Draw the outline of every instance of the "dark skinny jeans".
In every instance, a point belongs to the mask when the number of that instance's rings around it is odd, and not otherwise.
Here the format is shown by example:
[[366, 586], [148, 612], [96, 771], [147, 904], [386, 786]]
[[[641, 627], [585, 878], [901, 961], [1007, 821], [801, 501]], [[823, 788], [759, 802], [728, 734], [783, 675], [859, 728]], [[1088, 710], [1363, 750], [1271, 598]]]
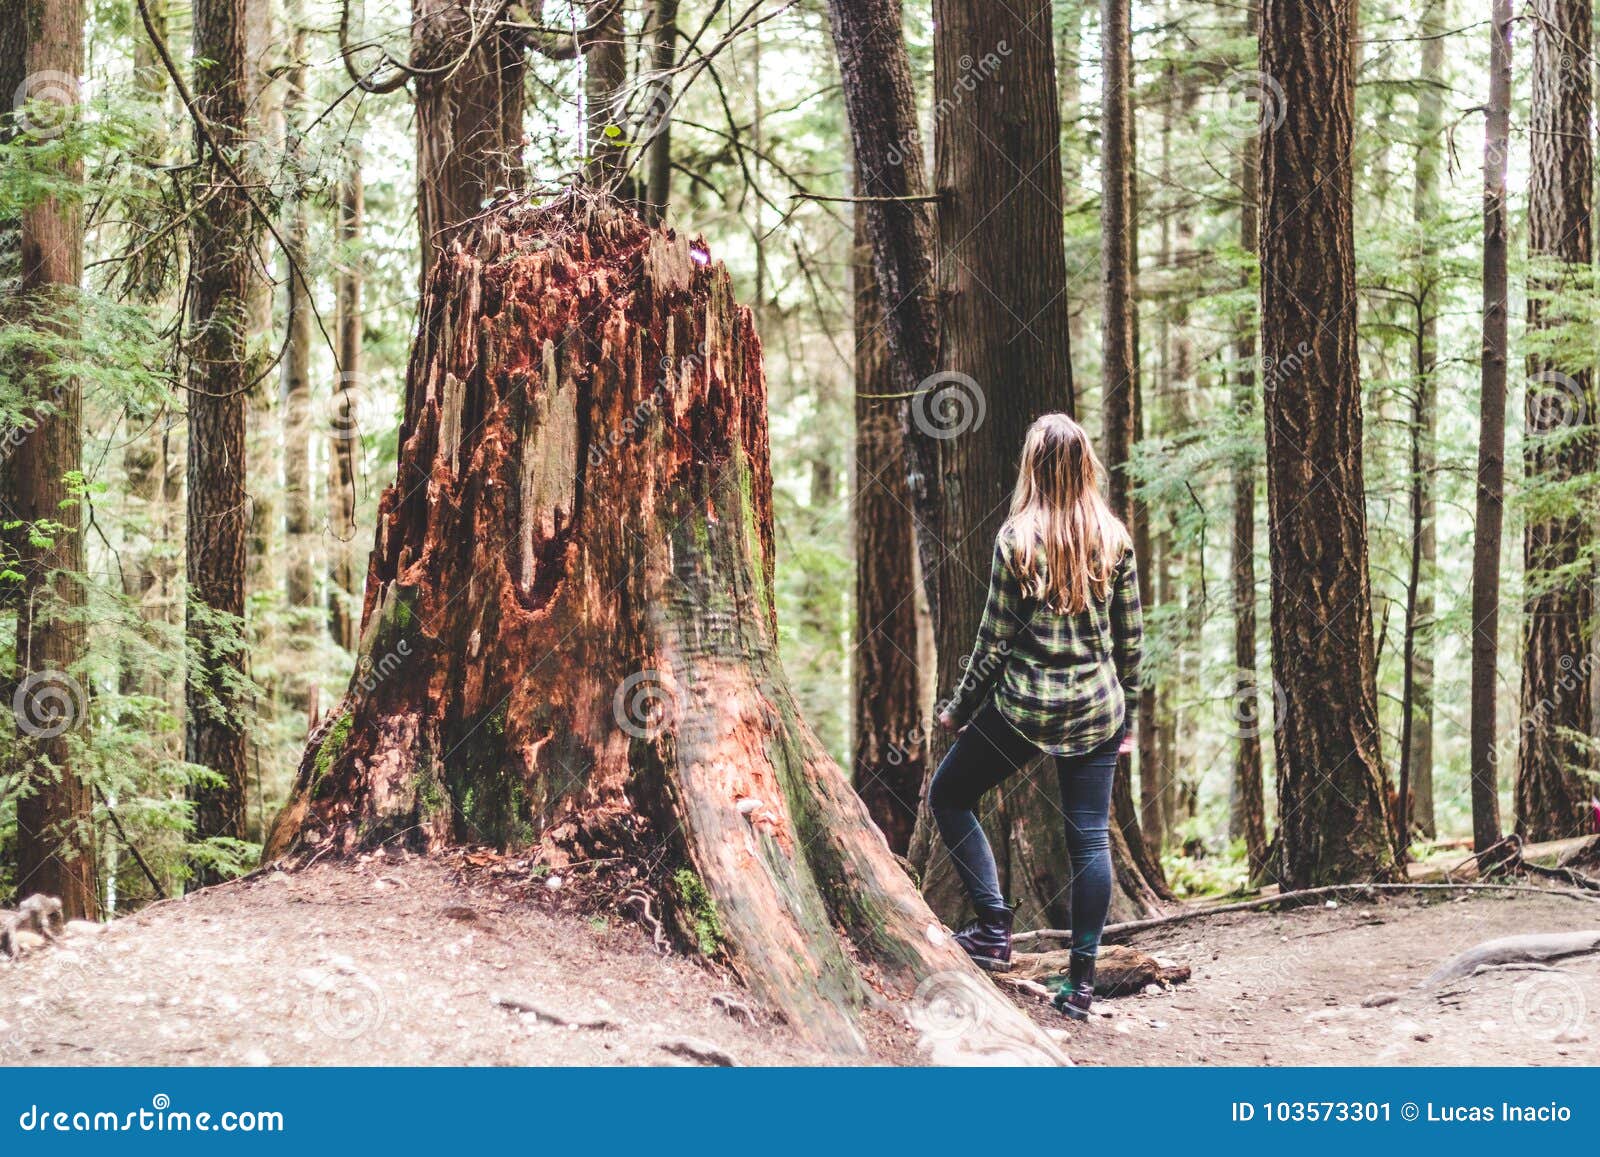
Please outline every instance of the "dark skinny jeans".
[[[1039, 756], [1040, 751], [1005, 720], [991, 699], [959, 734], [937, 770], [929, 789], [929, 804], [955, 868], [981, 917], [1005, 909], [994, 856], [974, 809], [983, 795]], [[1113, 736], [1088, 753], [1055, 757], [1072, 877], [1070, 898], [1073, 952], [1092, 958], [1097, 953], [1110, 902], [1112, 875], [1109, 838], [1109, 817], [1114, 773], [1123, 732], [1120, 727]]]

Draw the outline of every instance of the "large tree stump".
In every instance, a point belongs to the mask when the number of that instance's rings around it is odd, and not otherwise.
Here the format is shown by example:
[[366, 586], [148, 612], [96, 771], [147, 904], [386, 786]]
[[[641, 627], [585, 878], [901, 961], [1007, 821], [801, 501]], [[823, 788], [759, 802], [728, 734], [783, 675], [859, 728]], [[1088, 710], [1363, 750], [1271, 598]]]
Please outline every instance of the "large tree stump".
[[425, 851], [463, 842], [538, 848], [550, 865], [622, 857], [656, 882], [681, 942], [722, 959], [816, 1046], [850, 1054], [866, 1049], [856, 1016], [866, 1006], [921, 996], [907, 1016], [960, 993], [965, 1053], [1062, 1063], [1053, 1044], [977, 974], [945, 936], [837, 767], [798, 715], [776, 653], [767, 397], [759, 346], [749, 311], [734, 302], [728, 275], [699, 242], [646, 226], [618, 207], [574, 195], [551, 206], [499, 208], [449, 245], [431, 270], [408, 374], [397, 478], [383, 497], [365, 593], [360, 666], [344, 701], [307, 748], [292, 797], [270, 834], [266, 859], [317, 849], [341, 854], [399, 839]]

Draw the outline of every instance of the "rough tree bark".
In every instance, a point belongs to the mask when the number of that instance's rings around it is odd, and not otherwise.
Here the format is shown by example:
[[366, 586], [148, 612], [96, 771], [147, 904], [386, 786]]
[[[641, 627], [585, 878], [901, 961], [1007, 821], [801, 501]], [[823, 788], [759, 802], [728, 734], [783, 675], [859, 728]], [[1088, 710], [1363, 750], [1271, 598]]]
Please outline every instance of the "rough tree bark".
[[[1230, 568], [1234, 614], [1235, 720], [1237, 725], [1229, 835], [1245, 841], [1251, 880], [1264, 879], [1268, 855], [1261, 733], [1262, 709], [1257, 662], [1255, 547], [1256, 486], [1257, 461], [1255, 452], [1242, 450], [1232, 461], [1233, 525]], [[1233, 390], [1234, 403], [1241, 422], [1246, 424], [1256, 411], [1258, 318], [1253, 308], [1242, 313], [1235, 323], [1234, 341], [1236, 365]], [[1258, 248], [1259, 145], [1253, 134], [1242, 146], [1239, 160], [1241, 197], [1239, 242], [1247, 254], [1256, 255]], [[1251, 3], [1248, 15], [1248, 34], [1254, 39], [1259, 33], [1259, 4]]]
[[[92, 916], [97, 908], [90, 824], [91, 793], [74, 768], [72, 731], [84, 724], [88, 704], [80, 679], [85, 646], [82, 519], [68, 476], [82, 470], [82, 396], [78, 379], [60, 374], [57, 356], [27, 353], [23, 385], [32, 410], [25, 424], [8, 433], [13, 508], [5, 515], [39, 530], [19, 537], [15, 568], [22, 576], [17, 604], [15, 685], [6, 687], [16, 716], [26, 789], [16, 800], [16, 889], [21, 896], [40, 891], [60, 898], [67, 918]], [[43, 196], [24, 206], [20, 214], [18, 299], [5, 310], [45, 336], [71, 341], [82, 262], [82, 215], [76, 196]], [[26, 79], [11, 92], [18, 131], [29, 143], [50, 146], [76, 113], [77, 79], [83, 72], [84, 9], [80, 0], [28, 0], [22, 11]], [[57, 178], [79, 182], [83, 164], [68, 154], [58, 163]]]
[[1061, 1060], [1051, 1043], [975, 972], [937, 926], [842, 775], [798, 716], [776, 655], [770, 467], [761, 353], [749, 312], [734, 303], [729, 278], [698, 241], [644, 227], [633, 215], [581, 196], [543, 209], [505, 207], [457, 237], [430, 275], [410, 364], [397, 481], [384, 495], [366, 591], [362, 649], [381, 678], [358, 682], [305, 754], [292, 799], [274, 826], [267, 859], [310, 848], [344, 853], [399, 838], [425, 850], [463, 841], [537, 847], [550, 866], [624, 856], [658, 888], [681, 939], [723, 959], [816, 1046], [846, 1054], [865, 1051], [856, 1017], [877, 991], [902, 999], [924, 984], [954, 985], [973, 1015], [967, 1047], [1017, 1058]]
[[[253, 268], [247, 293], [249, 387], [246, 414], [247, 509], [246, 566], [246, 603], [275, 589], [279, 577], [274, 564], [282, 547], [279, 501], [282, 418], [278, 412], [279, 390], [270, 369], [279, 347], [274, 325], [274, 286], [264, 271], [276, 238], [263, 231], [257, 241], [260, 253]], [[244, 24], [244, 118], [239, 127], [240, 139], [274, 144], [286, 140], [278, 75], [276, 6], [268, 0], [242, 0], [241, 17]], [[269, 651], [276, 645], [276, 624], [261, 616], [250, 616], [251, 650]], [[240, 152], [233, 162], [240, 173], [249, 172], [256, 160], [255, 149]], [[268, 710], [276, 695], [276, 688], [266, 685]]]
[[422, 268], [425, 279], [433, 257], [452, 231], [477, 216], [485, 203], [501, 191], [521, 185], [526, 38], [500, 20], [505, 0], [413, 0], [410, 61], [415, 68], [437, 70], [414, 78], [418, 151], [418, 215]]
[[1477, 459], [1472, 590], [1470, 765], [1474, 850], [1481, 854], [1501, 841], [1496, 740], [1497, 670], [1501, 556], [1504, 506], [1504, 459], [1508, 350], [1508, 250], [1506, 190], [1511, 98], [1512, 26], [1511, 0], [1493, 0], [1490, 24], [1491, 47], [1483, 170], [1483, 281], [1480, 428]]
[[630, 145], [622, 104], [628, 71], [625, 17], [622, 0], [586, 0], [586, 32], [582, 38], [584, 103], [586, 130], [586, 152], [585, 179], [598, 190], [615, 191], [623, 178]]
[[927, 734], [922, 715], [919, 625], [914, 559], [915, 545], [901, 431], [895, 406], [877, 395], [894, 394], [895, 376], [884, 331], [882, 305], [873, 271], [863, 216], [856, 212], [855, 311], [855, 485], [853, 510], [856, 575], [856, 637], [853, 657], [854, 744], [852, 778], [857, 791], [893, 851], [904, 856], [910, 844], [927, 767]]
[[656, 224], [666, 219], [670, 203], [672, 166], [671, 123], [673, 85], [669, 71], [676, 64], [679, 0], [655, 0], [651, 32], [651, 67], [653, 74], [647, 123], [653, 125], [653, 134], [648, 143], [647, 152], [644, 201], [649, 219]]
[[1129, 236], [1132, 225], [1128, 147], [1130, 113], [1128, 87], [1130, 69], [1128, 0], [1101, 0], [1101, 189], [1100, 234], [1102, 301], [1102, 416], [1105, 464], [1109, 475], [1109, 498], [1113, 509], [1125, 520], [1131, 521], [1131, 480], [1128, 472], [1134, 432], [1132, 385], [1134, 366]]
[[[195, 836], [243, 838], [245, 832], [246, 746], [239, 695], [244, 666], [243, 628], [247, 516], [245, 442], [246, 403], [251, 371], [248, 349], [249, 313], [257, 223], [250, 203], [223, 161], [208, 149], [203, 158], [190, 242], [190, 328], [185, 345], [188, 358], [187, 579], [186, 631], [191, 654], [186, 690], [186, 760], [215, 772], [218, 782], [191, 787]], [[218, 146], [235, 158], [241, 149], [247, 108], [246, 0], [199, 0], [194, 7], [193, 43], [196, 61], [193, 92]], [[201, 867], [191, 882], [197, 885], [215, 882], [213, 873]]]
[[[939, 290], [934, 274], [935, 238], [928, 213], [915, 102], [897, 0], [832, 1], [829, 6], [874, 264], [886, 310], [886, 328], [902, 391], [912, 393], [903, 424], [919, 560], [936, 634], [940, 686], [951, 687], [976, 630], [992, 538], [1003, 509], [1022, 432], [1040, 411], [1072, 408], [1061, 233], [1059, 148], [1048, 6], [1030, 2], [1018, 15], [999, 7], [952, 3], [937, 9], [936, 95], [940, 141], [939, 227], [949, 247], [940, 264], [951, 284]], [[1065, 918], [1067, 854], [1053, 789], [1027, 774], [1008, 787], [1025, 793], [993, 810], [989, 825], [1007, 891], [1023, 902], [1018, 920], [1054, 922]], [[922, 822], [910, 855], [924, 869], [924, 886], [937, 910], [953, 918], [965, 904], [930, 824]], [[1118, 833], [1119, 911], [1145, 912], [1155, 900]], [[1014, 193], [1016, 167], [1030, 175], [1017, 199]]]
[[[857, 206], [870, 247], [880, 301], [891, 303], [884, 315], [884, 330], [891, 353], [898, 392], [910, 394], [935, 373], [939, 366], [937, 310], [934, 293], [934, 236], [915, 93], [903, 30], [900, 0], [830, 0], [829, 13], [852, 138], [857, 192], [864, 200]], [[936, 633], [939, 616], [936, 575], [943, 559], [940, 525], [938, 442], [911, 420], [909, 402], [900, 407], [918, 557]]]
[[[1526, 360], [1524, 471], [1531, 484], [1568, 485], [1596, 469], [1596, 402], [1592, 368], [1586, 356], [1576, 358], [1550, 349], [1551, 332], [1567, 329], [1566, 345], [1578, 339], [1569, 331], [1583, 322], [1571, 298], [1592, 283], [1593, 102], [1592, 75], [1591, 56], [1593, 17], [1591, 0], [1530, 0], [1533, 62], [1530, 138], [1529, 253], [1536, 264], [1528, 297], [1526, 330], [1535, 343]], [[1524, 532], [1524, 568], [1529, 591], [1524, 604], [1522, 681], [1516, 789], [1516, 830], [1531, 841], [1556, 839], [1588, 833], [1592, 823], [1588, 802], [1596, 791], [1585, 775], [1592, 762], [1582, 746], [1593, 730], [1589, 687], [1594, 675], [1588, 638], [1594, 615], [1592, 560], [1587, 556], [1593, 537], [1593, 491], [1587, 491], [1588, 508], [1576, 494], [1531, 515]]]
[[1352, 205], [1353, 82], [1355, 0], [1264, 0], [1259, 70], [1283, 86], [1282, 122], [1261, 134], [1261, 327], [1264, 362], [1274, 368], [1264, 387], [1272, 588], [1273, 665], [1285, 708], [1276, 721], [1281, 881], [1286, 888], [1393, 877], [1396, 863], [1380, 753], [1363, 476]]
[[330, 411], [328, 479], [328, 619], [331, 638], [348, 651], [356, 645], [358, 585], [355, 562], [357, 460], [361, 450], [361, 433], [357, 405], [363, 393], [362, 318], [363, 269], [360, 252], [364, 228], [364, 182], [360, 149], [351, 148], [340, 185], [336, 234], [342, 261], [337, 274], [336, 340], [340, 371]]

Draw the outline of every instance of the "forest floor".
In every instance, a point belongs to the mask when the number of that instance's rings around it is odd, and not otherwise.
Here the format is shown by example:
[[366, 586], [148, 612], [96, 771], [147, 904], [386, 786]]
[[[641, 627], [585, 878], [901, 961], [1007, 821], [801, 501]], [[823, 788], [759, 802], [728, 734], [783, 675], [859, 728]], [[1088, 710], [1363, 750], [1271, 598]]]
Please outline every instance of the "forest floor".
[[[0, 966], [0, 1064], [372, 1064], [625, 1065], [731, 1062], [756, 1065], [825, 1063], [786, 1026], [768, 1021], [731, 979], [683, 958], [658, 954], [646, 929], [621, 918], [585, 917], [502, 887], [463, 861], [373, 857], [363, 862], [274, 872], [149, 907], [98, 932], [82, 931]], [[1501, 935], [1600, 928], [1600, 904], [1557, 896], [1444, 894], [1209, 918], [1139, 934], [1132, 945], [1194, 971], [1190, 981], [1162, 991], [1097, 1002], [1098, 1015], [1087, 1026], [1067, 1023], [1042, 1002], [1020, 998], [1079, 1064], [1600, 1064], [1600, 956], [1481, 973], [1428, 991], [1414, 987], [1441, 961], [1460, 950]], [[881, 1015], [868, 1024], [877, 1062], [918, 1063], [913, 1033]]]
[[[1072, 1030], [1063, 1047], [1079, 1065], [1600, 1065], [1600, 954], [1577, 957], [1544, 965], [1507, 966], [1425, 989], [1419, 985], [1445, 959], [1494, 937], [1600, 928], [1600, 903], [1563, 897], [1491, 892], [1427, 894], [1272, 912], [1239, 912], [1138, 933], [1126, 942], [1160, 959], [1190, 966], [1192, 978], [1165, 990], [1095, 1003], [1106, 1014]], [[1054, 1027], [1060, 1022], [1048, 1005], [1029, 1002], [1034, 1019]]]

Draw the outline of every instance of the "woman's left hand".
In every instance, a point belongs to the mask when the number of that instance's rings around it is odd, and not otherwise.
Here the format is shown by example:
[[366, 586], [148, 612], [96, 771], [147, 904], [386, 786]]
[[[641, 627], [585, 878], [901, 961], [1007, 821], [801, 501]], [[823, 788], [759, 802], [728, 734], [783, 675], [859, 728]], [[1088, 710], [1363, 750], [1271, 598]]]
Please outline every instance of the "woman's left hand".
[[1130, 730], [1125, 733], [1120, 743], [1118, 750], [1118, 755], [1127, 755], [1131, 754], [1135, 751], [1137, 743], [1137, 737], [1135, 732]]

